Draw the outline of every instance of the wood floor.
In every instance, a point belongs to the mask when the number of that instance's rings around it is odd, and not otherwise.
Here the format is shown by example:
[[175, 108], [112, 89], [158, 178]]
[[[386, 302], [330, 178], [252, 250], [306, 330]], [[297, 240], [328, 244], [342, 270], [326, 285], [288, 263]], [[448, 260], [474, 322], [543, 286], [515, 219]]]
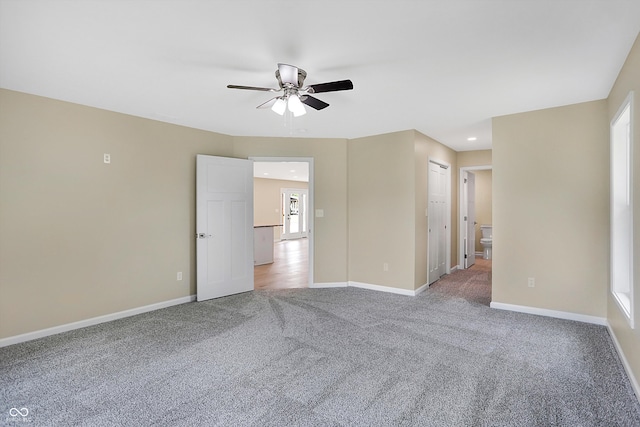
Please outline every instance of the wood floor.
[[309, 276], [308, 266], [309, 262], [308, 253], [308, 239], [285, 240], [274, 243], [274, 262], [271, 264], [260, 265], [254, 267], [254, 290], [266, 290], [296, 288], [307, 288]]

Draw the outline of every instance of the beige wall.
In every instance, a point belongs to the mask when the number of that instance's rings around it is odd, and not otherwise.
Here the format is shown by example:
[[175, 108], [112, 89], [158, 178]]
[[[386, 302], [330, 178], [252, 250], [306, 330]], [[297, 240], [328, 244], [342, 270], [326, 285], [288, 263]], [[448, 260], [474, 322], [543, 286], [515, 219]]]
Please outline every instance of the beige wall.
[[[259, 178], [254, 178], [254, 225], [282, 225], [281, 202], [281, 189], [287, 188], [308, 189], [308, 182]], [[274, 239], [279, 241], [283, 230], [283, 227], [274, 227]]]
[[[427, 218], [413, 214], [426, 208], [426, 163], [431, 156], [455, 166], [455, 152], [414, 130], [356, 140], [326, 139], [234, 137], [202, 131], [10, 91], [2, 90], [0, 94], [0, 191], [2, 195], [0, 213], [0, 339], [195, 294], [195, 193], [195, 154], [206, 154], [240, 158], [257, 157], [305, 157], [314, 159], [315, 208], [324, 210], [324, 217], [315, 218], [314, 277], [316, 283], [343, 283], [350, 280], [414, 290], [426, 280], [426, 233], [415, 235]], [[452, 173], [452, 218], [456, 213], [456, 176]], [[347, 188], [348, 146], [353, 164], [351, 187]], [[348, 210], [352, 210], [352, 234], [348, 233]], [[112, 155], [111, 165], [102, 162], [103, 152]], [[347, 254], [350, 236], [353, 244], [354, 256]], [[455, 231], [453, 227], [452, 252], [457, 251]], [[422, 252], [415, 251], [414, 243], [424, 244]], [[176, 272], [181, 271], [185, 280], [177, 282]], [[389, 263], [389, 271], [382, 274], [383, 262]], [[28, 300], [28, 309], [14, 302]], [[348, 207], [348, 189], [352, 198]]]
[[483, 250], [480, 240], [482, 236], [480, 225], [492, 225], [492, 170], [475, 170], [471, 171], [475, 176], [475, 195], [476, 221], [477, 223], [475, 227], [475, 252], [482, 252]]
[[474, 151], [463, 151], [457, 153], [457, 158], [458, 168], [477, 166], [488, 166], [492, 165], [492, 150], [476, 150]]
[[608, 99], [608, 119], [612, 120], [630, 91], [635, 91], [634, 110], [632, 119], [634, 128], [633, 141], [633, 192], [634, 208], [633, 229], [634, 277], [633, 277], [635, 301], [635, 330], [632, 330], [622, 315], [617, 305], [608, 291], [607, 308], [608, 306], [607, 317], [618, 341], [624, 352], [632, 370], [637, 383], [640, 383], [640, 35], [636, 40], [628, 57], [613, 87]]
[[347, 282], [347, 139], [279, 138], [243, 137], [233, 137], [233, 156], [241, 158], [256, 157], [310, 157], [314, 159], [314, 209], [323, 209], [324, 217], [314, 219], [314, 283]]
[[[348, 146], [349, 274], [349, 281], [414, 290], [414, 162], [414, 131], [405, 131], [350, 140]], [[383, 271], [383, 263], [388, 263], [388, 271]]]
[[[606, 294], [608, 279], [609, 197], [608, 138], [607, 101], [603, 100], [501, 117], [493, 118], [493, 302], [521, 305], [601, 317], [606, 317]], [[534, 288], [527, 287], [527, 277], [535, 277], [536, 284]]]
[[[200, 154], [233, 156], [233, 142], [231, 137], [0, 89], [0, 338], [11, 336], [195, 294], [195, 154]], [[103, 153], [111, 154], [111, 165], [103, 164]], [[183, 272], [184, 281], [176, 281], [177, 271]]]

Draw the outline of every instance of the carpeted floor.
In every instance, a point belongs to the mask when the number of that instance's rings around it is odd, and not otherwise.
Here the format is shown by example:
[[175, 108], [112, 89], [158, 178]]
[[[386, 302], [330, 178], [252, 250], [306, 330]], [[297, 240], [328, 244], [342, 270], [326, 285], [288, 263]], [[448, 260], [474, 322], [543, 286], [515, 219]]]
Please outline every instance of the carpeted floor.
[[[430, 288], [415, 298], [353, 288], [333, 288], [252, 292], [205, 302], [186, 304], [0, 349], [0, 423], [11, 425], [24, 420], [34, 425], [69, 426], [159, 425], [176, 426], [534, 426], [640, 426], [640, 407], [604, 327], [594, 325], [496, 310]], [[11, 408], [29, 408], [27, 417], [10, 413]]]
[[473, 303], [477, 303], [488, 307], [491, 301], [491, 297], [492, 261], [483, 259], [478, 257], [475, 263], [469, 268], [465, 270], [459, 270], [452, 274], [444, 276], [430, 286], [430, 290], [445, 295], [456, 298], [461, 298]]

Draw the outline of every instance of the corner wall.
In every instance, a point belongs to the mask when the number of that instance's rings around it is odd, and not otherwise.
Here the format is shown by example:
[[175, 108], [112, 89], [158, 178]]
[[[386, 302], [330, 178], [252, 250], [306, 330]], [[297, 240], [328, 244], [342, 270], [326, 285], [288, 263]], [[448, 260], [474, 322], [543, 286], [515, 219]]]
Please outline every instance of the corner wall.
[[633, 234], [634, 274], [633, 278], [635, 302], [635, 330], [632, 330], [607, 289], [607, 319], [624, 354], [635, 379], [636, 392], [640, 391], [638, 384], [640, 384], [640, 36], [638, 36], [608, 98], [608, 120], [612, 120], [628, 94], [631, 90], [635, 91], [633, 124], [634, 128], [632, 169], [633, 173], [633, 207], [634, 211], [633, 224]]
[[[492, 302], [519, 305], [605, 318], [607, 314], [606, 297], [609, 269], [609, 165], [609, 134], [606, 100], [597, 101], [525, 113], [493, 118], [493, 279]], [[527, 280], [535, 277], [535, 287], [528, 287]]]
[[[350, 140], [348, 144], [348, 201], [349, 223], [348, 231], [349, 251], [349, 281], [410, 290], [414, 289], [414, 184], [414, 131], [405, 131]], [[386, 262], [389, 271], [384, 271], [383, 267]]]
[[[0, 339], [152, 304], [195, 295], [195, 154], [231, 156], [233, 152], [231, 137], [2, 89], [0, 97]], [[111, 164], [103, 164], [103, 153], [111, 154]], [[176, 272], [183, 272], [183, 281], [176, 281]]]

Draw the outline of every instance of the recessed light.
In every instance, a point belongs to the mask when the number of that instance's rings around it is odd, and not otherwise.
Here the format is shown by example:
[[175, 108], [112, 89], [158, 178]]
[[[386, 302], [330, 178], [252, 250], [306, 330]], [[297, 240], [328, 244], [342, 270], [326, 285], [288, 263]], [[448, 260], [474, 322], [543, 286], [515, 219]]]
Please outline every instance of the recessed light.
[[477, 137], [470, 137], [466, 139], [469, 141], [476, 141], [477, 139]]
[[266, 172], [262, 174], [266, 176], [270, 174]]
[[291, 173], [295, 173], [297, 171], [293, 170], [290, 170]]

